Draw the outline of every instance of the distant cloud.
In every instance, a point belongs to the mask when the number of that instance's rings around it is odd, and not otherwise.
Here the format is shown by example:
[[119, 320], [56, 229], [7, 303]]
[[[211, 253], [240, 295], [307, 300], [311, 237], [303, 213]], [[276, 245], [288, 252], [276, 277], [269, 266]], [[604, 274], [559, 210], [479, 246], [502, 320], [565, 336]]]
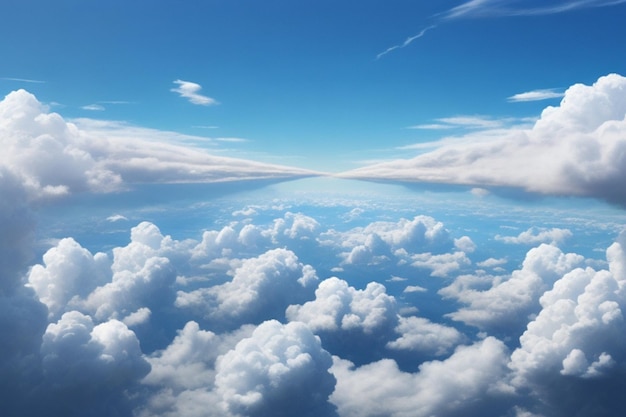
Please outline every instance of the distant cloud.
[[516, 94], [507, 98], [508, 102], [519, 102], [538, 101], [557, 98], [561, 98], [564, 96], [564, 92], [560, 92], [554, 89], [540, 89]]
[[173, 82], [179, 86], [170, 90], [171, 91], [177, 93], [182, 97], [187, 99], [193, 104], [202, 105], [206, 106], [219, 104], [216, 100], [210, 97], [199, 94], [199, 91], [203, 88], [199, 84], [192, 82], [178, 79]]
[[346, 178], [435, 183], [459, 184], [482, 188], [491, 187], [513, 187], [540, 194], [596, 197], [626, 206], [626, 190], [623, 186], [623, 180], [626, 176], [626, 100], [623, 92], [626, 88], [626, 78], [615, 73], [600, 78], [591, 86], [576, 84], [567, 89], [559, 106], [546, 108], [539, 119], [530, 127], [504, 127], [477, 131], [454, 139], [440, 141], [436, 149], [413, 158], [381, 163], [353, 170], [339, 175]]
[[405, 48], [415, 40], [421, 38], [428, 31], [448, 21], [472, 18], [490, 18], [513, 16], [530, 16], [555, 14], [580, 9], [615, 6], [626, 2], [626, 0], [582, 0], [576, 1], [558, 0], [542, 6], [528, 7], [525, 1], [519, 0], [506, 1], [500, 0], [471, 0], [433, 16], [432, 17], [435, 23], [427, 27], [416, 35], [408, 37], [402, 44], [395, 45], [388, 48], [376, 56], [377, 60], [389, 53], [397, 49]]
[[107, 217], [107, 221], [112, 222], [123, 221], [121, 220], [126, 221], [128, 220], [125, 216], [117, 214]]
[[45, 83], [45, 81], [30, 79], [19, 78], [5, 77], [0, 78], [0, 79], [8, 81], [13, 81], [31, 83]]
[[425, 28], [420, 32], [416, 35], [408, 37], [402, 44], [396, 45], [388, 48], [384, 51], [378, 54], [376, 57], [377, 60], [394, 50], [403, 48], [411, 44], [415, 40], [420, 38], [425, 35], [426, 32], [436, 27], [434, 24]]
[[443, 13], [441, 16], [444, 20], [448, 20], [464, 18], [491, 17], [518, 16], [548, 15], [571, 11], [579, 9], [614, 6], [626, 2], [626, 0], [585, 0], [575, 1], [561, 0], [550, 2], [552, 4], [532, 7], [528, 7], [525, 1], [517, 0], [511, 1], [493, 0], [470, 0]]
[[534, 227], [526, 231], [525, 231], [514, 237], [510, 236], [504, 236], [496, 235], [495, 239], [511, 244], [520, 244], [535, 245], [541, 243], [547, 243], [556, 244], [560, 243], [564, 240], [571, 237], [572, 235], [571, 231], [567, 229], [555, 228], [550, 229]]
[[90, 104], [88, 105], [83, 106], [80, 108], [84, 110], [95, 111], [104, 111], [105, 109], [105, 107], [99, 104]]

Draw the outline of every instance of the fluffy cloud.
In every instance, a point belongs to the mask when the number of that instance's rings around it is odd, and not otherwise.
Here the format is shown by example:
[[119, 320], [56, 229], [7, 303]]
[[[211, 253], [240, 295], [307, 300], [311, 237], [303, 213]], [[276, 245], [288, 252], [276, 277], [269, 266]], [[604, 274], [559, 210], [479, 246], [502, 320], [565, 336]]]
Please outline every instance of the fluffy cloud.
[[48, 405], [48, 413], [60, 415], [84, 415], [84, 410], [89, 409], [95, 415], [130, 415], [129, 400], [124, 393], [150, 371], [150, 366], [143, 357], [138, 340], [133, 332], [122, 323], [116, 320], [108, 321], [94, 326], [90, 317], [75, 311], [65, 313], [58, 322], [50, 324], [43, 336], [41, 349], [44, 383], [50, 385], [45, 393], [54, 397]]
[[318, 279], [313, 268], [309, 265], [305, 265], [299, 262], [297, 257], [292, 251], [284, 249], [272, 249], [257, 257], [244, 260], [234, 272], [232, 280], [220, 285], [187, 292], [179, 291], [176, 303], [178, 307], [195, 310], [210, 318], [217, 319], [223, 324], [233, 320], [237, 323], [253, 322], [257, 323], [269, 318], [280, 318], [284, 316], [284, 309], [292, 302], [306, 299]]
[[401, 317], [395, 331], [402, 335], [397, 339], [388, 343], [387, 347], [391, 349], [400, 350], [408, 350], [429, 353], [439, 356], [446, 354], [452, 348], [459, 344], [464, 340], [464, 336], [458, 331], [455, 328], [435, 323], [420, 317]]
[[339, 413], [342, 417], [372, 417], [376, 416], [405, 417], [468, 415], [500, 415], [497, 410], [498, 403], [493, 400], [501, 395], [498, 381], [505, 375], [508, 352], [503, 343], [494, 338], [490, 337], [471, 346], [461, 346], [448, 358], [443, 361], [432, 361], [421, 364], [417, 373], [402, 372], [394, 361], [386, 359], [356, 368], [348, 361], [336, 358], [332, 370], [337, 379], [337, 385], [330, 400], [337, 405]]
[[624, 134], [626, 130], [626, 78], [616, 74], [611, 74], [600, 78], [591, 86], [576, 84], [568, 89], [558, 107], [547, 107], [531, 129], [516, 128], [487, 132], [476, 133], [452, 143], [447, 144], [434, 151], [422, 154], [412, 159], [394, 161], [361, 168], [342, 174], [343, 177], [381, 180], [463, 184], [484, 187], [494, 186], [515, 187], [540, 194], [591, 196], [626, 206], [626, 192], [622, 186], [622, 180], [626, 175], [626, 140]]
[[570, 271], [582, 263], [584, 257], [571, 253], [565, 254], [555, 246], [543, 244], [528, 251], [521, 269], [514, 271], [510, 276], [464, 275], [457, 277], [451, 285], [440, 290], [439, 294], [446, 298], [452, 298], [466, 305], [455, 312], [448, 314], [452, 319], [482, 328], [496, 326], [503, 328], [523, 320], [524, 325], [526, 315], [536, 312], [538, 299], [551, 285], [565, 273]]
[[554, 415], [570, 415], [574, 412], [582, 416], [590, 416], [625, 412], [620, 392], [624, 389], [624, 372], [626, 341], [623, 336], [626, 329], [623, 312], [626, 305], [624, 266], [626, 242], [626, 234], [622, 235], [607, 251], [607, 258], [610, 266], [609, 270], [575, 269], [563, 275], [540, 299], [542, 309], [520, 338], [520, 346], [512, 353], [510, 366], [514, 373], [513, 383], [523, 389], [531, 388], [535, 394]]
[[333, 391], [336, 379], [329, 371], [332, 364], [331, 356], [321, 347], [320, 340], [302, 323], [295, 322], [284, 325], [276, 321], [268, 321], [260, 325], [249, 338], [241, 340], [234, 349], [222, 356], [217, 362], [216, 389], [225, 408], [236, 415], [255, 416], [336, 416], [335, 410], [328, 402], [328, 398]]
[[314, 331], [330, 331], [359, 329], [366, 333], [371, 333], [394, 325], [397, 321], [397, 307], [395, 298], [387, 294], [384, 285], [371, 281], [364, 290], [358, 290], [348, 285], [346, 281], [334, 277], [322, 281], [315, 292], [316, 299], [301, 305], [290, 305], [286, 313], [288, 320], [304, 322]]
[[[453, 242], [443, 224], [428, 216], [417, 216], [410, 220], [402, 218], [397, 222], [374, 222], [364, 227], [355, 228], [345, 232], [331, 231], [321, 234], [319, 238], [321, 244], [338, 246], [345, 251], [342, 255], [345, 264], [374, 264], [398, 257], [402, 259], [407, 257], [411, 254], [420, 253], [440, 252], [453, 247]], [[463, 239], [458, 244], [468, 244], [469, 242]]]
[[554, 228], [549, 229], [545, 228], [533, 227], [525, 231], [514, 237], [510, 236], [504, 236], [496, 235], [496, 239], [506, 243], [517, 244], [535, 245], [542, 243], [548, 243], [556, 245], [569, 238], [573, 235], [569, 229]]
[[[238, 180], [291, 178], [310, 175], [308, 171], [230, 158], [213, 156], [197, 148], [180, 146], [174, 143], [179, 135], [138, 128], [118, 123], [83, 120], [78, 124], [66, 122], [58, 113], [52, 113], [31, 94], [23, 90], [18, 90], [7, 95], [0, 103], [0, 141], [3, 151], [0, 155], [0, 166], [17, 176], [31, 197], [57, 196], [80, 191], [107, 192], [126, 188], [128, 184], [139, 183], [221, 182]], [[161, 137], [163, 141], [155, 141], [154, 137]]]

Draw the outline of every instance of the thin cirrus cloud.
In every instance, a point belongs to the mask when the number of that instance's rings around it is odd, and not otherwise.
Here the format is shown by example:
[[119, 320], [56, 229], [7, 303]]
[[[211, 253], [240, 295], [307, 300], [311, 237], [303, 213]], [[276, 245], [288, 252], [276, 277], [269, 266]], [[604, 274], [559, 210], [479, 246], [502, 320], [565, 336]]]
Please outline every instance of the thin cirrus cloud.
[[171, 88], [171, 91], [177, 93], [182, 97], [187, 99], [193, 104], [206, 106], [219, 104], [216, 100], [210, 97], [203, 95], [199, 93], [202, 88], [199, 84], [192, 82], [178, 79], [173, 82], [179, 87]]
[[556, 14], [581, 9], [615, 6], [626, 2], [626, 0], [586, 0], [574, 1], [560, 0], [544, 2], [542, 6], [528, 7], [523, 0], [470, 0], [443, 12], [439, 13], [432, 17], [435, 23], [428, 26], [417, 34], [409, 37], [402, 43], [388, 48], [376, 56], [377, 60], [395, 50], [404, 48], [408, 46], [414, 41], [424, 36], [428, 31], [437, 27], [443, 23], [459, 19], [478, 18], [493, 18], [515, 16], [532, 16]]
[[487, 130], [474, 132], [454, 140], [441, 140], [437, 149], [409, 159], [403, 159], [363, 167], [338, 175], [349, 178], [466, 185], [484, 188], [495, 187], [512, 187], [539, 194], [595, 197], [613, 203], [626, 206], [626, 192], [623, 186], [623, 180], [626, 176], [626, 99], [624, 93], [626, 89], [626, 77], [616, 74], [601, 77], [592, 85], [577, 84], [568, 88], [560, 105], [547, 107], [533, 126], [529, 128], [516, 127]]
[[99, 104], [91, 104], [83, 106], [82, 105], [81, 109], [91, 111], [104, 111], [105, 109], [105, 107]]
[[560, 92], [555, 89], [539, 89], [526, 92], [515, 94], [507, 98], [507, 101], [512, 102], [522, 102], [539, 101], [551, 99], [561, 98], [564, 96], [564, 92]]
[[8, 77], [2, 77], [1, 79], [7, 81], [12, 81], [30, 83], [34, 83], [38, 84], [45, 83], [45, 81], [39, 80], [22, 78]]

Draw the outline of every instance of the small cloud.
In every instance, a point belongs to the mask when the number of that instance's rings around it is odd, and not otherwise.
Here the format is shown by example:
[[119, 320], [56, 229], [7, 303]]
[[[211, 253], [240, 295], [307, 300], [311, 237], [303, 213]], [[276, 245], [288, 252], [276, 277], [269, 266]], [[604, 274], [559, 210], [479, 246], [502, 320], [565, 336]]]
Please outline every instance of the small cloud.
[[129, 220], [124, 216], [119, 214], [114, 214], [116, 215], [109, 216], [106, 220], [110, 222], [125, 221]]
[[490, 194], [490, 191], [484, 188], [476, 187], [475, 187], [470, 190], [471, 194], [477, 197], [484, 197]]
[[407, 281], [407, 278], [405, 278], [397, 276], [391, 276], [391, 278], [386, 281], [389, 282], [402, 282]]
[[206, 106], [219, 104], [215, 99], [199, 94], [199, 91], [203, 88], [198, 84], [193, 82], [181, 80], [180, 79], [173, 82], [179, 86], [170, 90], [171, 91], [177, 93], [182, 97], [186, 98], [193, 104], [202, 105]]
[[447, 124], [435, 123], [431, 123], [433, 124], [429, 124], [415, 125], [407, 127], [409, 129], [414, 129], [433, 130], [439, 130], [450, 129], [454, 127], [454, 126]]
[[421, 293], [429, 291], [425, 288], [420, 286], [414, 285], [416, 286], [407, 286], [404, 290], [403, 292], [406, 293]]
[[82, 105], [81, 109], [91, 111], [104, 111], [105, 109], [105, 107], [99, 104], [91, 104], [83, 106]]
[[516, 94], [507, 98], [507, 101], [512, 102], [521, 102], [538, 101], [550, 99], [561, 98], [564, 96], [564, 92], [560, 92], [554, 89], [540, 89]]
[[211, 125], [194, 125], [196, 126], [192, 126], [192, 128], [199, 129], [215, 129], [219, 128], [219, 126]]
[[411, 44], [415, 40], [420, 38], [425, 35], [426, 32], [436, 27], [434, 24], [425, 28], [419, 33], [416, 35], [408, 37], [402, 44], [392, 46], [388, 48], [384, 51], [380, 53], [376, 56], [376, 60], [380, 59], [383, 56], [393, 51], [394, 50], [403, 48]]
[[1, 79], [7, 81], [25, 82], [28, 83], [45, 83], [45, 81], [30, 79], [19, 78], [7, 77], [2, 77]]
[[220, 142], [237, 143], [247, 142], [249, 140], [244, 138], [230, 137], [221, 137], [219, 138], [215, 138], [215, 140]]

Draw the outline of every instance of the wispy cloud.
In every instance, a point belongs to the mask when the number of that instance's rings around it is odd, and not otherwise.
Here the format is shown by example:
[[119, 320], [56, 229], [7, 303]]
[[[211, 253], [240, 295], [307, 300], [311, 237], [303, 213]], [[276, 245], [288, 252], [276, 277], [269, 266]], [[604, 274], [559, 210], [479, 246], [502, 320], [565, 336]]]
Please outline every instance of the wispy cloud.
[[555, 89], [540, 89], [516, 94], [507, 98], [508, 102], [519, 102], [538, 101], [557, 98], [561, 98], [564, 96], [564, 92], [560, 92]]
[[202, 88], [199, 84], [192, 82], [178, 79], [173, 82], [179, 86], [170, 90], [173, 92], [178, 93], [181, 97], [186, 98], [193, 104], [202, 105], [206, 106], [219, 104], [216, 100], [210, 97], [203, 95], [199, 93]]
[[44, 83], [46, 82], [41, 80], [27, 79], [22, 78], [4, 77], [0, 77], [0, 79], [7, 81], [13, 81], [31, 83]]
[[442, 19], [447, 20], [462, 18], [493, 17], [514, 16], [527, 16], [556, 14], [570, 11], [578, 9], [603, 7], [614, 6], [626, 2], [626, 0], [580, 0], [576, 1], [566, 0], [560, 0], [549, 2], [545, 2], [540, 6], [529, 7], [526, 1], [518, 0], [470, 0], [445, 12], [440, 15]]
[[517, 16], [532, 16], [556, 14], [581, 9], [615, 6], [621, 4], [626, 3], [626, 0], [579, 0], [575, 1], [567, 0], [558, 0], [547, 2], [540, 6], [528, 6], [527, 1], [519, 0], [469, 0], [459, 5], [433, 16], [435, 23], [427, 27], [416, 35], [408, 38], [401, 44], [390, 47], [376, 56], [376, 60], [397, 49], [403, 48], [411, 44], [415, 40], [421, 38], [427, 31], [436, 27], [446, 22], [458, 19]]
[[91, 111], [104, 111], [105, 109], [105, 107], [99, 104], [91, 104], [83, 106], [82, 105], [81, 109]]
[[383, 56], [393, 51], [394, 50], [403, 48], [411, 44], [415, 40], [420, 38], [425, 35], [426, 32], [436, 27], [436, 25], [432, 25], [425, 28], [420, 32], [416, 35], [408, 37], [402, 44], [396, 45], [388, 48], [384, 51], [378, 54], [376, 57], [377, 60]]

